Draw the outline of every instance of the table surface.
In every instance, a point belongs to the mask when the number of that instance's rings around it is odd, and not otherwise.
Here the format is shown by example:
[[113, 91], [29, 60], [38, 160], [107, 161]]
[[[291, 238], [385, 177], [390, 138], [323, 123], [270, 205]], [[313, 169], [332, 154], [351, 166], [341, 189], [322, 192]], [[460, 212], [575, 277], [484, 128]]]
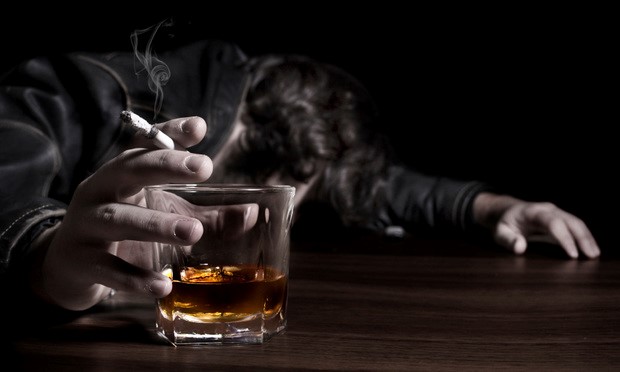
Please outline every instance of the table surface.
[[[69, 321], [20, 332], [3, 342], [4, 363], [11, 363], [19, 370], [248, 370], [489, 370], [499, 369], [535, 370], [612, 370], [620, 367], [620, 260], [614, 257], [592, 261], [563, 259], [555, 256], [535, 253], [517, 257], [499, 251], [480, 249], [452, 241], [405, 240], [397, 243], [382, 240], [300, 244], [292, 246], [287, 330], [264, 344], [240, 346], [175, 347], [162, 342], [154, 333], [154, 303], [151, 299], [119, 293], [111, 300]], [[376, 254], [368, 254], [368, 245], [374, 245]], [[351, 249], [336, 249], [341, 244]]]

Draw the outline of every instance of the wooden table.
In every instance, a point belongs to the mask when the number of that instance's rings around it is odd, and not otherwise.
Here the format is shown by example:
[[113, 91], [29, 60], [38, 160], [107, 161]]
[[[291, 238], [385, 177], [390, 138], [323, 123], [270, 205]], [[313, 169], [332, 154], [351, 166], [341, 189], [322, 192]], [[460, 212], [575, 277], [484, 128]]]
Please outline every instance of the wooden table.
[[615, 257], [593, 261], [573, 261], [536, 253], [515, 257], [499, 251], [466, 247], [450, 241], [404, 241], [397, 243], [378, 240], [370, 243], [382, 254], [369, 254], [363, 248], [356, 252], [355, 246], [368, 247], [368, 241], [346, 241], [350, 249], [338, 250], [339, 242], [330, 244], [312, 243], [294, 245], [291, 257], [288, 327], [286, 332], [261, 345], [238, 346], [176, 347], [163, 343], [154, 335], [154, 307], [153, 300], [119, 294], [109, 301], [67, 323], [46, 326], [34, 331], [5, 334], [2, 348], [4, 363], [12, 362], [20, 370], [93, 370], [102, 371], [165, 370], [448, 370], [471, 371], [500, 369], [535, 370], [611, 370], [620, 368], [620, 260]]

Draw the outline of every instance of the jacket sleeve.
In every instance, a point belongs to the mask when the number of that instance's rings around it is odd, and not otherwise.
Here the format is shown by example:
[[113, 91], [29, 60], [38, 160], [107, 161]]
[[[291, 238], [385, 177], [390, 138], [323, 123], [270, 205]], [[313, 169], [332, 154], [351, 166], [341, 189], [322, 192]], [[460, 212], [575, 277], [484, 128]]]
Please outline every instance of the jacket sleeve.
[[[101, 116], [101, 111], [93, 107], [93, 95], [88, 91], [94, 88], [84, 80], [82, 68], [77, 61], [66, 56], [61, 58], [36, 58], [19, 65], [0, 81], [0, 275], [18, 269], [20, 261], [28, 252], [31, 242], [41, 230], [61, 220], [73, 191], [81, 179], [86, 177], [105, 147], [102, 143], [110, 144], [112, 135], [99, 135], [100, 123], [110, 119]], [[122, 100], [118, 98], [105, 100], [97, 96], [104, 104], [120, 106]], [[119, 95], [118, 89], [101, 89], [108, 96]], [[96, 153], [82, 158], [84, 147]]]
[[402, 230], [413, 233], [422, 232], [438, 232], [461, 233], [471, 231], [474, 225], [472, 211], [473, 200], [479, 192], [491, 189], [489, 185], [476, 181], [465, 181], [443, 177], [437, 177], [421, 173], [401, 165], [394, 165], [389, 168], [381, 205], [375, 218], [368, 227], [372, 229], [400, 235]]
[[[148, 73], [137, 74], [132, 52], [113, 52], [108, 54], [90, 53], [75, 53], [28, 60], [0, 79], [0, 274], [19, 267], [20, 260], [27, 254], [31, 242], [41, 230], [61, 219], [76, 187], [81, 182], [124, 149], [133, 135], [133, 131], [120, 123], [119, 113], [124, 109], [130, 109], [148, 118], [154, 117], [153, 106], [155, 95], [148, 87]], [[205, 41], [190, 44], [163, 52], [162, 56], [175, 75], [168, 85], [160, 119], [165, 120], [180, 116], [201, 116], [209, 121], [209, 133], [195, 151], [209, 153], [216, 150], [230, 132], [242, 94], [247, 74], [243, 68], [244, 54], [233, 44], [216, 41]]]

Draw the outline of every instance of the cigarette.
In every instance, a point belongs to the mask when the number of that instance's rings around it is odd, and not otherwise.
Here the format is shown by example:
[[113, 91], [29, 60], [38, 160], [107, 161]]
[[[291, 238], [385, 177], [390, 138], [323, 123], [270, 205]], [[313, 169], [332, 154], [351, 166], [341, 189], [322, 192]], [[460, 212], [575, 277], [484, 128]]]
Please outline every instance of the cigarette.
[[133, 129], [142, 134], [148, 139], [152, 139], [159, 148], [168, 149], [174, 149], [175, 147], [174, 141], [168, 136], [154, 126], [150, 124], [144, 119], [138, 115], [128, 110], [123, 110], [120, 115], [122, 122], [132, 127]]

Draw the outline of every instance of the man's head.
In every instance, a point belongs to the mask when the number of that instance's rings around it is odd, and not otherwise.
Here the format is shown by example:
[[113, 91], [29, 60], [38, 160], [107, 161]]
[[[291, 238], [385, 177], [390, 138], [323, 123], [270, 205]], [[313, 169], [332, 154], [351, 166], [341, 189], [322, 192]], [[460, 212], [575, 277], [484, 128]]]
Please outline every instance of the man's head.
[[252, 78], [235, 129], [237, 138], [229, 145], [220, 170], [214, 177], [219, 180], [259, 183], [286, 183], [295, 185], [304, 196], [330, 204], [340, 215], [345, 222], [354, 224], [371, 213], [389, 157], [388, 146], [376, 129], [378, 115], [375, 105], [366, 89], [350, 75], [338, 68], [298, 56], [267, 56], [254, 59], [249, 65]]

